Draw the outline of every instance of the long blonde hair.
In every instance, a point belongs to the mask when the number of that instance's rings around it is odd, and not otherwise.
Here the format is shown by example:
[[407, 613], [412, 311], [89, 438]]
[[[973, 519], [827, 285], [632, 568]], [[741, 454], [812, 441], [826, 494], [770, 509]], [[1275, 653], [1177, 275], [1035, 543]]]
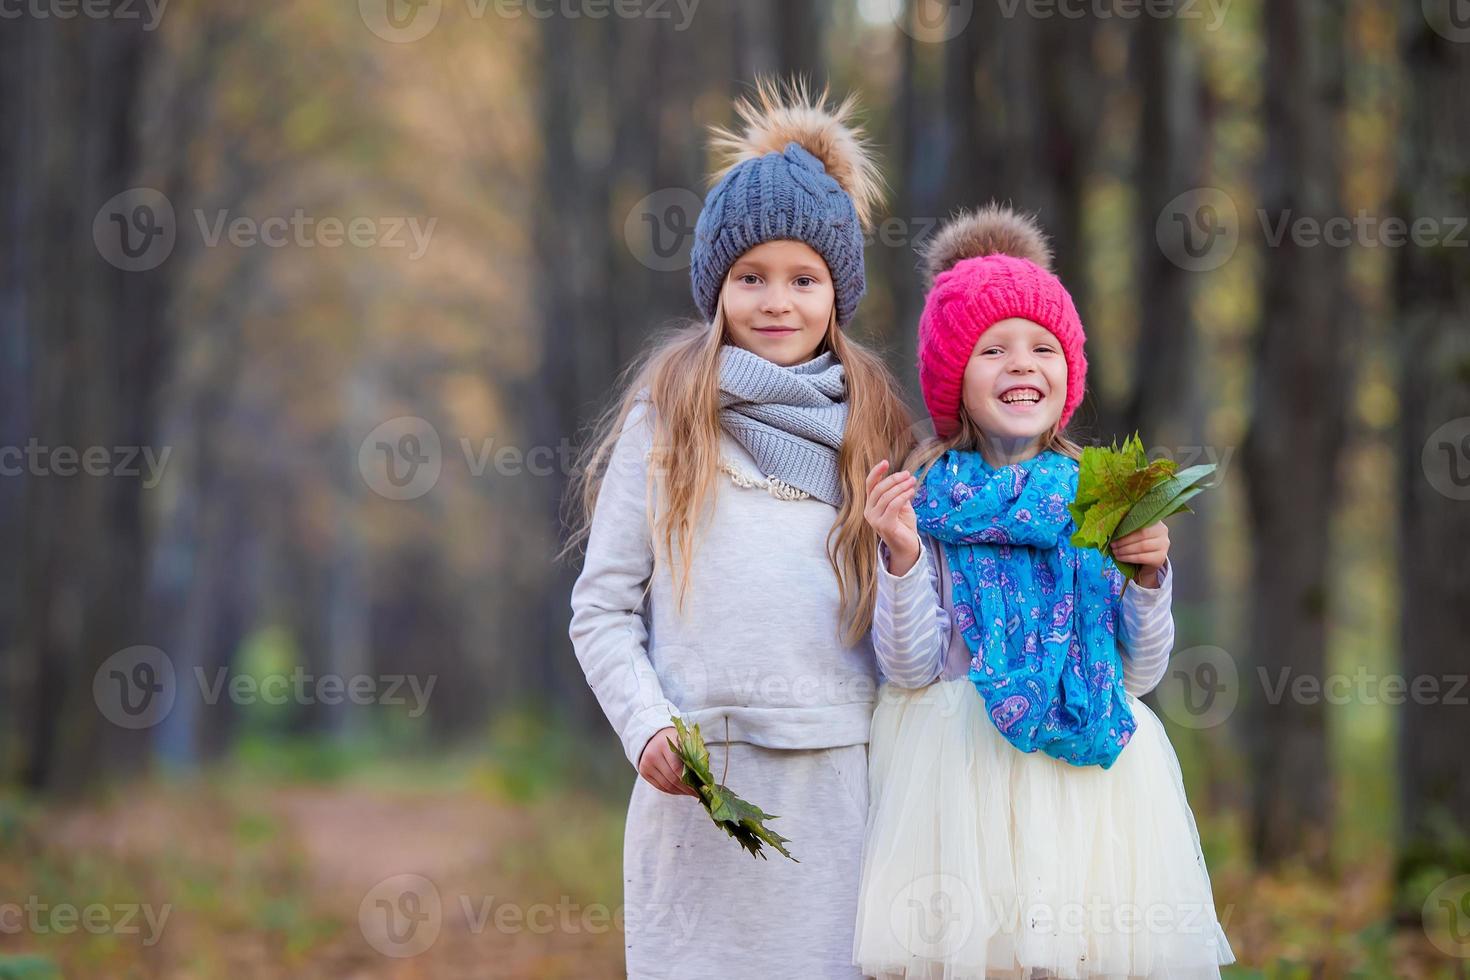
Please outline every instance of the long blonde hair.
[[[692, 322], [660, 338], [624, 374], [624, 391], [597, 420], [567, 498], [574, 508], [566, 553], [588, 537], [602, 481], [615, 445], [641, 392], [647, 391], [654, 420], [653, 447], [648, 466], [648, 517], [656, 563], [670, 561], [678, 609], [682, 611], [690, 585], [691, 567], [700, 528], [709, 518], [720, 458], [719, 383], [719, 348], [730, 341], [720, 305], [712, 323]], [[849, 415], [838, 461], [843, 500], [827, 537], [827, 556], [839, 586], [843, 643], [854, 646], [870, 629], [876, 594], [877, 539], [862, 516], [866, 474], [881, 458], [899, 459], [912, 448], [911, 418], [896, 381], [880, 356], [838, 329], [834, 312], [814, 357], [829, 350], [844, 367]]]

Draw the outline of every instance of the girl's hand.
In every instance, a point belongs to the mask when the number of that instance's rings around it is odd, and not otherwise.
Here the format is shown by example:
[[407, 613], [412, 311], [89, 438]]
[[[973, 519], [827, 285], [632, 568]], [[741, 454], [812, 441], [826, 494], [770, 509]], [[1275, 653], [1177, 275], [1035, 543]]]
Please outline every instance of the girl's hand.
[[891, 464], [884, 458], [867, 474], [864, 518], [888, 547], [890, 555], [888, 564], [890, 573], [901, 576], [909, 571], [917, 561], [920, 553], [920, 543], [912, 501], [917, 491], [917, 480], [905, 470], [884, 477]]
[[645, 745], [638, 762], [638, 771], [641, 776], [661, 791], [673, 795], [683, 795], [698, 796], [697, 792], [682, 781], [683, 765], [669, 744], [669, 739], [677, 738], [677, 730], [670, 726], [656, 732]]
[[1133, 532], [1114, 541], [1110, 550], [1115, 560], [1131, 563], [1140, 566], [1136, 582], [1147, 588], [1158, 588], [1162, 568], [1166, 561], [1169, 549], [1169, 536], [1167, 526], [1160, 522]]

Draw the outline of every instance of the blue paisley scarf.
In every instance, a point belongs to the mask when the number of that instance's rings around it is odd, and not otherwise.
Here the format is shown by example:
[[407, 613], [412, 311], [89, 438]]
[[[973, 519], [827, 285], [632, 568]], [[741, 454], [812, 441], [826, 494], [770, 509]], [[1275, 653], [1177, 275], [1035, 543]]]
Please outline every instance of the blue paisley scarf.
[[951, 451], [940, 457], [927, 472], [914, 500], [919, 530], [942, 543], [952, 578], [953, 621], [972, 653], [969, 677], [981, 694], [993, 724], [1020, 751], [1040, 751], [1072, 765], [1111, 767], [1135, 730], [1135, 719], [1125, 700], [1116, 631], [1123, 578], [1112, 560], [1093, 549], [1079, 549], [1069, 542], [1076, 525], [1067, 507], [1077, 496], [1078, 463], [1049, 449], [1028, 460], [995, 469], [976, 451]]

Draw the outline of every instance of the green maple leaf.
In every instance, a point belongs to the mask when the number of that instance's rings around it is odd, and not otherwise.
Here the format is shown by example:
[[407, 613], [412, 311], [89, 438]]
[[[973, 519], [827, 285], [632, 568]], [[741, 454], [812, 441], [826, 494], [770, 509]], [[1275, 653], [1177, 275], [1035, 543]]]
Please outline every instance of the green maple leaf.
[[1078, 529], [1071, 538], [1073, 544], [1085, 547], [1101, 548], [1110, 542], [1113, 530], [1126, 515], [1133, 503], [1126, 497], [1104, 501], [1097, 501], [1079, 510], [1074, 509], [1073, 514], [1078, 523]]
[[767, 859], [762, 846], [768, 844], [786, 857], [799, 863], [784, 846], [789, 840], [764, 825], [765, 821], [778, 818], [738, 796], [726, 786], [716, 782], [710, 769], [710, 756], [697, 723], [689, 727], [675, 715], [672, 719], [678, 739], [670, 738], [668, 742], [683, 765], [682, 780], [699, 794], [700, 801], [715, 823], [752, 855]]
[[1149, 464], [1141, 443], [1136, 434], [1119, 447], [1115, 441], [1110, 448], [1088, 447], [1084, 449], [1080, 466], [1077, 502], [1082, 505], [1098, 500], [1106, 489], [1113, 486], [1133, 472], [1146, 468]]
[[1115, 537], [1121, 537], [1148, 526], [1183, 508], [1182, 503], [1208, 488], [1198, 484], [1215, 471], [1215, 464], [1201, 464], [1176, 473], [1155, 486], [1136, 503], [1115, 529]]
[[[1093, 548], [1110, 556], [1112, 543], [1117, 539], [1180, 512], [1189, 511], [1186, 502], [1207, 487], [1200, 482], [1215, 470], [1215, 464], [1204, 464], [1179, 471], [1173, 461], [1165, 458], [1150, 462], [1136, 433], [1119, 446], [1085, 448], [1080, 461], [1077, 497], [1069, 508], [1077, 527], [1070, 540], [1076, 546]], [[1138, 569], [1133, 564], [1114, 560], [1128, 581], [1136, 577]]]
[[1174, 462], [1166, 458], [1150, 462], [1136, 433], [1120, 446], [1085, 448], [1080, 461], [1077, 497], [1070, 509], [1078, 528], [1071, 541], [1081, 547], [1103, 548], [1113, 539], [1115, 530], [1134, 506], [1158, 485], [1172, 476], [1177, 468]]

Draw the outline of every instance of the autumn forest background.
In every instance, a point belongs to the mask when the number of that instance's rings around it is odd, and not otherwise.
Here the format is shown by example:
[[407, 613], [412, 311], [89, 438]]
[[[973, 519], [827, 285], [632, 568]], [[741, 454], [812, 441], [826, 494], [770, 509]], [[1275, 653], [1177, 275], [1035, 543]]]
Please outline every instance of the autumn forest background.
[[656, 331], [693, 313], [686, 258], [709, 167], [704, 134], [761, 75], [802, 76], [858, 98], [890, 190], [866, 251], [869, 291], [851, 331], [884, 351], [922, 419], [912, 355], [920, 295], [916, 249], [951, 210], [1001, 199], [1040, 215], [1087, 327], [1091, 391], [1072, 428], [1087, 443], [1140, 432], [1151, 455], [1218, 464], [1223, 483], [1171, 522], [1179, 634], [1170, 675], [1150, 698], [1179, 753], [1240, 977], [1467, 977], [1470, 965], [1470, 208], [1470, 4], [1451, 0], [287, 0], [22, 0], [0, 5], [0, 609], [0, 977], [605, 977], [622, 968], [620, 839], [632, 772], [586, 686], [566, 635], [576, 560], [560, 561], [564, 495], [587, 429], [625, 367]]

